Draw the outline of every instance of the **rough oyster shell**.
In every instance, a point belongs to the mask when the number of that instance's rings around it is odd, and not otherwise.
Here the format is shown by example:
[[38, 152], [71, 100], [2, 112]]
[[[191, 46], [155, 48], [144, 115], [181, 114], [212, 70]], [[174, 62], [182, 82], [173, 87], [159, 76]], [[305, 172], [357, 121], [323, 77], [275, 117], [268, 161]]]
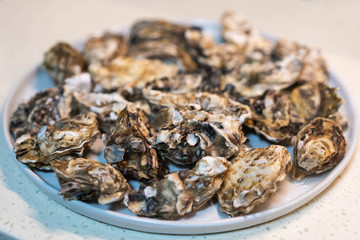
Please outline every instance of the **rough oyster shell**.
[[346, 150], [346, 142], [340, 125], [329, 119], [319, 117], [315, 119], [301, 130], [296, 137], [296, 141], [294, 149], [294, 165], [291, 172], [292, 179], [301, 180], [307, 175], [312, 174], [319, 174], [334, 168], [344, 157]]
[[124, 200], [125, 205], [135, 214], [143, 216], [155, 216], [167, 219], [171, 219], [176, 218], [199, 208], [209, 200], [219, 189], [223, 181], [223, 177], [230, 163], [224, 158], [218, 157], [211, 157], [207, 156], [202, 158], [192, 170], [182, 170], [170, 173], [160, 180], [155, 182], [148, 186], [144, 186], [138, 191], [133, 191], [128, 193]]
[[251, 111], [249, 107], [245, 105], [227, 98], [218, 95], [205, 92], [195, 93], [189, 93], [179, 94], [167, 93], [155, 90], [143, 89], [142, 91], [144, 99], [148, 101], [151, 105], [155, 106], [168, 107], [186, 107], [191, 104], [195, 104], [199, 105], [201, 110], [217, 113], [221, 113], [225, 115], [231, 115], [239, 120], [240, 124], [244, 123], [247, 119], [251, 118]]
[[318, 116], [325, 117], [336, 117], [335, 114], [338, 110], [343, 102], [343, 100], [336, 94], [337, 89], [329, 87], [325, 84], [316, 82], [312, 83], [305, 82], [289, 90], [282, 90], [278, 91], [272, 90], [267, 91], [264, 95], [259, 98], [255, 98], [251, 100], [250, 104], [252, 111], [252, 119], [246, 122], [246, 126], [253, 128], [259, 133], [263, 135], [269, 140], [275, 142], [288, 139], [292, 140], [304, 125], [308, 123], [314, 118]]
[[73, 118], [63, 118], [59, 120], [52, 126], [45, 126], [39, 131], [37, 135], [25, 134], [15, 140], [15, 153], [18, 160], [30, 166], [45, 170], [50, 168], [49, 164], [52, 160], [60, 158], [64, 156], [75, 154], [81, 156], [86, 147], [91, 147], [100, 134], [97, 124], [96, 116], [93, 112], [88, 114], [81, 114]]
[[98, 63], [105, 65], [109, 63], [113, 59], [120, 56], [125, 56], [127, 49], [127, 43], [125, 38], [122, 34], [105, 33], [104, 35], [97, 37], [93, 37], [88, 40], [85, 45], [83, 54], [85, 60], [88, 65]]
[[236, 45], [230, 44], [223, 44], [217, 45], [212, 37], [203, 33], [197, 29], [188, 29], [185, 33], [185, 38], [187, 46], [188, 51], [200, 66], [206, 69], [214, 69], [212, 68], [220, 69], [224, 73], [230, 72], [245, 61], [245, 56]]
[[238, 153], [240, 145], [247, 140], [241, 129], [241, 125], [237, 119], [231, 116], [226, 116], [222, 114], [217, 114], [199, 110], [194, 107], [187, 109], [181, 108], [177, 110], [171, 107], [162, 109], [153, 121], [157, 121], [152, 124], [157, 130], [154, 137], [151, 140], [154, 146], [164, 158], [181, 165], [186, 165], [195, 163], [204, 156], [223, 157], [229, 159]]
[[222, 36], [225, 42], [231, 43], [237, 46], [247, 57], [247, 61], [251, 62], [255, 61], [262, 62], [268, 60], [275, 45], [269, 40], [262, 36], [259, 31], [258, 31], [252, 27], [246, 18], [232, 11], [228, 11], [223, 14], [221, 21], [222, 27]]
[[129, 175], [136, 179], [143, 180], [151, 180], [162, 176], [166, 171], [166, 165], [162, 161], [161, 157], [157, 153], [155, 149], [149, 144], [150, 132], [146, 127], [133, 103], [129, 103], [120, 113], [118, 119], [107, 141], [104, 156], [107, 162], [119, 170], [125, 175]]
[[99, 64], [93, 64], [89, 66], [89, 71], [94, 79], [95, 83], [100, 85], [100, 87], [106, 90], [111, 90], [119, 88], [129, 92], [129, 93], [133, 93], [135, 87], [138, 88], [143, 88], [147, 82], [151, 81], [156, 78], [176, 75], [178, 72], [177, 66], [169, 64], [165, 64], [158, 60], [140, 59], [134, 59], [128, 58], [118, 57], [113, 60], [106, 66], [102, 66]]
[[240, 152], [233, 160], [227, 172], [223, 183], [217, 194], [220, 206], [220, 210], [232, 216], [242, 213], [246, 214], [253, 210], [255, 206], [266, 201], [278, 188], [279, 184], [285, 179], [288, 172], [290, 171], [292, 163], [291, 156], [285, 147], [278, 145], [271, 145], [265, 148], [250, 149]]
[[170, 40], [172, 42], [178, 42], [182, 40], [184, 31], [189, 27], [171, 23], [163, 20], [144, 20], [134, 23], [130, 31], [130, 35], [129, 40], [130, 44], [136, 44], [147, 41], [152, 41], [166, 39]]
[[51, 162], [52, 171], [56, 172], [57, 177], [61, 186], [59, 194], [64, 196], [65, 199], [69, 200], [96, 201], [100, 204], [108, 204], [122, 200], [130, 187], [124, 177], [115, 169], [111, 166], [97, 161], [83, 158], [78, 158], [71, 160], [55, 160]]
[[52, 125], [58, 120], [63, 117], [67, 117], [67, 113], [63, 111], [64, 107], [64, 100], [59, 93], [58, 89], [53, 88], [51, 89], [47, 89], [43, 91], [38, 93], [34, 96], [28, 101], [24, 103], [20, 104], [11, 117], [10, 122], [10, 131], [15, 139], [24, 134], [29, 134], [33, 135], [37, 133], [42, 126]]
[[176, 93], [176, 94], [193, 92], [201, 87], [204, 75], [201, 73], [189, 73], [187, 74], [179, 74], [174, 76], [168, 77], [157, 78], [150, 82], [146, 83], [146, 88], [149, 89], [161, 91], [166, 92]]
[[50, 75], [54, 82], [57, 86], [61, 86], [64, 84], [64, 80], [69, 77], [79, 74], [85, 70], [85, 63], [82, 56], [80, 52], [79, 52], [70, 45], [64, 42], [59, 42], [49, 50], [45, 53], [43, 65], [44, 70]]

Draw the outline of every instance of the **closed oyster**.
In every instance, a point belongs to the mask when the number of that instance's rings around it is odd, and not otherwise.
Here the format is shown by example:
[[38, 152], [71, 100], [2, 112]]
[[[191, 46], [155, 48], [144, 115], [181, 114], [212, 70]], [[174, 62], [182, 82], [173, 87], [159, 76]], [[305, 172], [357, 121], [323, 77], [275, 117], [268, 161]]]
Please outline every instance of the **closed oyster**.
[[170, 219], [177, 218], [199, 208], [212, 198], [214, 194], [218, 191], [223, 181], [223, 177], [230, 163], [224, 158], [218, 157], [211, 157], [207, 156], [202, 158], [192, 170], [182, 170], [170, 173], [160, 180], [155, 182], [148, 186], [144, 186], [138, 191], [133, 191], [128, 193], [124, 200], [125, 205], [134, 213], [141, 216], [156, 216], [161, 218]]
[[250, 149], [240, 152], [233, 160], [227, 172], [223, 183], [217, 194], [220, 206], [220, 210], [232, 216], [235, 216], [240, 213], [246, 214], [253, 210], [254, 207], [266, 201], [273, 193], [277, 191], [279, 184], [285, 179], [288, 172], [290, 171], [292, 163], [291, 156], [285, 147], [278, 145], [271, 145], [265, 148]]
[[208, 70], [211, 69], [219, 69], [222, 73], [226, 73], [230, 72], [240, 65], [245, 62], [245, 56], [236, 45], [230, 44], [223, 44], [217, 45], [212, 37], [203, 33], [197, 29], [188, 29], [185, 33], [185, 38], [188, 50], [193, 57], [200, 66]]
[[180, 108], [178, 111], [171, 107], [162, 109], [156, 117], [156, 123], [152, 125], [158, 128], [152, 140], [154, 146], [164, 158], [181, 165], [186, 165], [195, 163], [205, 156], [224, 157], [229, 159], [238, 153], [240, 145], [247, 140], [241, 129], [241, 125], [237, 118], [230, 116], [226, 116], [222, 114], [211, 113], [199, 110], [195, 105], [188, 109]]
[[54, 126], [45, 126], [39, 131], [37, 135], [25, 134], [15, 140], [15, 152], [17, 159], [21, 162], [33, 167], [46, 170], [50, 169], [49, 165], [52, 160], [60, 158], [64, 156], [75, 154], [81, 156], [86, 147], [91, 147], [100, 134], [98, 130], [96, 116], [93, 112], [88, 114], [81, 114], [73, 118], [63, 118], [55, 122]]
[[130, 33], [129, 40], [130, 44], [137, 44], [143, 42], [149, 41], [153, 41], [165, 39], [171, 40], [173, 42], [180, 42], [183, 37], [184, 32], [188, 27], [183, 25], [175, 24], [166, 21], [160, 20], [144, 20], [135, 23], [131, 28]]
[[71, 160], [55, 160], [51, 162], [52, 171], [56, 172], [57, 177], [61, 186], [59, 194], [64, 196], [65, 199], [69, 200], [96, 201], [100, 204], [107, 204], [120, 201], [124, 198], [126, 192], [130, 187], [124, 177], [115, 169], [111, 166], [97, 161], [83, 158], [78, 158]]
[[302, 70], [299, 79], [304, 81], [311, 82], [317, 82], [326, 83], [328, 78], [328, 69], [327, 64], [321, 53], [319, 49], [313, 48], [308, 47], [293, 41], [281, 38], [276, 41], [276, 44], [272, 55], [273, 59], [283, 59], [289, 56], [296, 56], [300, 58], [302, 63]]
[[150, 132], [146, 127], [133, 103], [129, 103], [120, 113], [118, 119], [107, 141], [104, 156], [107, 162], [119, 170], [125, 175], [129, 175], [135, 179], [144, 180], [149, 180], [161, 177], [167, 170], [165, 165], [162, 161], [161, 156], [158, 156], [157, 151], [149, 144]]
[[301, 180], [307, 175], [312, 174], [319, 174], [327, 171], [335, 167], [344, 157], [346, 150], [346, 142], [340, 125], [329, 119], [319, 117], [315, 119], [301, 130], [296, 137], [296, 141], [294, 149], [294, 165], [291, 172], [292, 179]]
[[20, 104], [11, 117], [10, 122], [10, 131], [15, 139], [24, 134], [36, 135], [42, 126], [52, 125], [58, 120], [63, 117], [67, 117], [66, 112], [64, 112], [64, 100], [59, 93], [58, 89], [53, 88], [51, 89], [47, 89], [43, 91], [38, 93], [34, 96], [28, 101], [24, 103]]
[[217, 113], [221, 113], [225, 115], [231, 115], [239, 120], [240, 124], [244, 123], [247, 119], [251, 118], [251, 111], [249, 107], [236, 101], [218, 95], [205, 92], [195, 93], [189, 93], [179, 94], [167, 93], [155, 90], [143, 89], [142, 91], [144, 99], [148, 101], [152, 105], [155, 107], [157, 106], [166, 107], [185, 107], [191, 104], [195, 104], [199, 105], [201, 110]]
[[303, 68], [302, 67], [302, 63], [300, 58], [296, 56], [289, 56], [280, 61], [260, 63], [256, 62], [250, 63], [246, 63], [242, 65], [230, 74], [224, 76], [223, 86], [230, 85], [234, 87], [231, 95], [244, 97], [248, 99], [253, 97], [260, 96], [270, 89], [279, 90], [284, 89], [292, 85], [298, 80]]
[[336, 94], [337, 89], [329, 87], [325, 84], [316, 82], [312, 83], [304, 82], [291, 89], [278, 91], [272, 90], [267, 91], [263, 96], [250, 100], [250, 104], [252, 111], [252, 119], [246, 122], [246, 126], [253, 128], [259, 133], [263, 135], [270, 141], [277, 142], [284, 140], [294, 140], [294, 138], [303, 126], [307, 124], [313, 119], [318, 116], [323, 117], [331, 117], [336, 118], [336, 113], [344, 101]]
[[43, 65], [44, 70], [50, 75], [54, 82], [57, 86], [61, 86], [64, 84], [64, 80], [69, 77], [79, 74], [85, 70], [85, 63], [82, 56], [80, 52], [79, 52], [67, 43], [63, 42], [59, 42], [49, 50], [45, 53]]
[[198, 66], [197, 65], [188, 52], [183, 48], [186, 48], [179, 43], [181, 42], [174, 42], [168, 39], [163, 39], [159, 40], [155, 40], [142, 42], [135, 45], [130, 45], [126, 56], [137, 59], [158, 59], [168, 64], [175, 64], [181, 72], [196, 70]]
[[90, 38], [86, 43], [84, 49], [84, 59], [88, 65], [96, 63], [104, 64], [105, 65], [115, 58], [121, 56], [125, 56], [127, 49], [127, 43], [125, 38], [122, 34], [105, 33], [104, 35]]
[[146, 84], [146, 88], [149, 89], [161, 91], [165, 92], [180, 93], [185, 93], [194, 92], [201, 87], [202, 81], [203, 83], [204, 74], [200, 73], [190, 73], [186, 74], [179, 74], [174, 76], [168, 77], [157, 78], [152, 81], [151, 81]]
[[169, 64], [165, 64], [158, 60], [140, 59], [134, 59], [128, 58], [118, 57], [113, 60], [106, 66], [102, 66], [99, 64], [93, 64], [89, 66], [89, 70], [96, 84], [99, 84], [100, 87], [106, 90], [111, 90], [120, 88], [120, 90], [126, 91], [132, 94], [135, 88], [143, 88], [147, 82], [151, 81], [156, 78], [176, 75], [178, 72], [177, 66]]
[[246, 56], [248, 62], [255, 62], [253, 61], [262, 62], [268, 60], [274, 47], [274, 43], [262, 36], [260, 32], [252, 27], [246, 18], [232, 11], [228, 11], [223, 14], [221, 21], [222, 25], [222, 35], [225, 42], [235, 44]]
[[87, 113], [92, 112], [96, 114], [99, 122], [99, 129], [103, 132], [110, 133], [117, 119], [119, 114], [127, 105], [128, 101], [123, 98], [120, 94], [116, 92], [110, 93], [89, 93], [73, 92], [73, 111], [83, 113]]

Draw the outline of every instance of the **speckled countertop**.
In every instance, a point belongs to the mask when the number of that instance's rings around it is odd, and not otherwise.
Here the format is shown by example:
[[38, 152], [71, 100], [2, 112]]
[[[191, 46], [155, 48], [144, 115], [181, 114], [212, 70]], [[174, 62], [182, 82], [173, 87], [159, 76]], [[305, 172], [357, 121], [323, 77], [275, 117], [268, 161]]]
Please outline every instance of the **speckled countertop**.
[[[41, 59], [43, 52], [56, 41], [60, 39], [71, 42], [82, 38], [95, 30], [100, 30], [116, 25], [129, 25], [137, 18], [155, 16], [173, 19], [205, 18], [217, 20], [225, 9], [232, 9], [247, 16], [257, 28], [272, 34], [298, 40], [307, 44], [321, 47], [331, 67], [344, 82], [353, 96], [356, 106], [360, 106], [360, 14], [360, 0], [333, 0], [241, 1], [237, 0], [207, 1], [119, 1], [113, 0], [97, 1], [93, 0], [73, 1], [69, 0], [55, 1], [39, 1], [0, 0], [0, 101], [1, 107], [11, 87], [18, 80]], [[359, 151], [356, 151], [351, 161], [342, 174], [332, 183], [330, 187], [307, 204], [293, 212], [280, 218], [267, 223], [241, 230], [218, 234], [183, 236], [152, 234], [123, 229], [98, 222], [73, 212], [59, 204], [47, 196], [22, 173], [11, 156], [1, 132], [0, 144], [0, 239], [168, 239], [360, 239], [358, 223], [360, 216], [360, 170]]]

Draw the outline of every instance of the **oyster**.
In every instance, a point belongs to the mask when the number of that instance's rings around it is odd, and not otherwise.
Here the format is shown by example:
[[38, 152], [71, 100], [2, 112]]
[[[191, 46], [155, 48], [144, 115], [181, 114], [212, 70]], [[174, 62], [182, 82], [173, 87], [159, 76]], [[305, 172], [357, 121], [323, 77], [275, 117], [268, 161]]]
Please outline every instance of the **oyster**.
[[228, 11], [223, 14], [221, 21], [222, 25], [222, 35], [225, 42], [234, 44], [245, 54], [248, 62], [263, 62], [268, 60], [274, 47], [274, 43], [262, 36], [259, 31], [258, 31], [252, 27], [246, 18], [232, 11]]
[[113, 60], [106, 66], [102, 66], [99, 64], [93, 64], [89, 66], [89, 70], [96, 84], [99, 84], [100, 87], [106, 90], [120, 89], [128, 92], [132, 94], [135, 88], [143, 88], [147, 82], [151, 81], [156, 78], [176, 75], [178, 71], [177, 67], [169, 64], [165, 64], [158, 60], [140, 59], [134, 59], [128, 58], [118, 57]]
[[110, 133], [117, 119], [119, 114], [127, 105], [128, 101], [123, 98], [120, 94], [116, 92], [110, 93], [89, 93], [73, 92], [73, 111], [81, 113], [87, 113], [92, 112], [96, 114], [99, 122], [99, 129], [103, 132]]
[[152, 124], [157, 130], [152, 140], [154, 146], [164, 158], [181, 165], [186, 165], [195, 163], [205, 156], [224, 157], [228, 159], [237, 154], [239, 150], [239, 146], [246, 141], [246, 138], [241, 130], [241, 125], [238, 119], [231, 116], [226, 116], [222, 114], [217, 114], [199, 110], [198, 105], [192, 106], [187, 109], [181, 108], [177, 110], [171, 107], [162, 109], [156, 117], [155, 124]]
[[267, 91], [262, 97], [251, 99], [250, 103], [252, 111], [252, 119], [247, 121], [246, 125], [254, 129], [271, 141], [277, 142], [288, 139], [293, 140], [302, 127], [307, 124], [313, 119], [318, 116], [325, 117], [336, 117], [335, 114], [338, 110], [343, 102], [343, 100], [336, 94], [337, 89], [329, 87], [325, 84], [316, 82], [312, 83], [305, 82], [289, 90], [282, 90], [278, 91], [272, 90]]
[[173, 42], [180, 42], [183, 38], [184, 31], [189, 27], [176, 24], [161, 20], [146, 20], [140, 21], [135, 23], [132, 27], [130, 31], [130, 35], [129, 40], [130, 44], [137, 44], [143, 42], [149, 41], [153, 41], [165, 39], [171, 40]]
[[182, 170], [170, 173], [160, 180], [155, 182], [148, 186], [144, 186], [138, 191], [132, 191], [127, 194], [124, 200], [125, 205], [134, 213], [141, 216], [156, 216], [161, 218], [170, 219], [177, 218], [199, 208], [214, 196], [223, 182], [223, 177], [230, 163], [224, 158], [218, 157], [206, 157], [201, 158], [194, 168], [190, 170]]
[[155, 149], [149, 144], [150, 132], [146, 127], [133, 103], [128, 103], [126, 107], [120, 113], [117, 121], [107, 141], [104, 156], [107, 162], [119, 170], [125, 175], [129, 175], [135, 179], [144, 180], [149, 180], [161, 177], [167, 170], [165, 165]]
[[148, 101], [152, 105], [155, 107], [157, 106], [166, 107], [185, 107], [191, 104], [195, 104], [199, 105], [201, 110], [217, 113], [221, 113], [225, 115], [231, 115], [239, 120], [240, 124], [244, 123], [247, 119], [251, 118], [251, 111], [249, 107], [236, 101], [231, 100], [231, 99], [214, 94], [204, 92], [196, 93], [189, 93], [179, 94], [167, 93], [155, 90], [143, 89], [142, 91], [144, 99]]
[[223, 44], [217, 45], [212, 37], [203, 33], [197, 29], [188, 29], [185, 33], [185, 37], [187, 48], [189, 52], [200, 66], [208, 70], [215, 69], [221, 70], [221, 72], [226, 73], [230, 72], [240, 65], [245, 62], [245, 57], [237, 46], [232, 44]]
[[50, 162], [55, 159], [61, 158], [61, 157], [74, 154], [81, 156], [86, 147], [91, 147], [100, 134], [98, 130], [96, 117], [94, 113], [87, 114], [82, 114], [72, 118], [63, 118], [55, 122], [54, 126], [45, 126], [41, 128], [37, 135], [25, 134], [15, 140], [15, 152], [17, 159], [21, 162], [33, 167], [46, 170], [50, 170]]
[[321, 53], [319, 49], [307, 47], [294, 41], [289, 40], [281, 38], [276, 41], [276, 44], [272, 55], [273, 59], [283, 59], [289, 56], [297, 56], [301, 59], [302, 65], [302, 70], [299, 79], [304, 81], [311, 82], [317, 82], [326, 83], [328, 78], [328, 69], [327, 64]]
[[124, 198], [125, 194], [130, 188], [125, 178], [115, 169], [111, 166], [97, 161], [83, 158], [78, 158], [71, 160], [55, 160], [51, 162], [52, 171], [56, 172], [57, 177], [61, 186], [59, 194], [64, 196], [65, 199], [69, 200], [96, 201], [100, 204], [107, 204], [120, 201]]
[[231, 95], [244, 97], [248, 99], [253, 97], [260, 96], [270, 89], [279, 90], [284, 89], [292, 85], [298, 80], [303, 68], [302, 67], [302, 63], [300, 58], [296, 56], [289, 56], [280, 61], [260, 63], [256, 62], [252, 63], [246, 63], [242, 65], [230, 74], [224, 76], [223, 86], [230, 85], [234, 87]]
[[346, 150], [346, 142], [340, 125], [329, 119], [319, 117], [315, 119], [301, 130], [296, 137], [296, 141], [294, 149], [294, 165], [291, 172], [292, 179], [301, 180], [307, 175], [312, 174], [319, 174], [334, 168], [344, 157]]
[[201, 87], [204, 75], [201, 73], [190, 73], [188, 74], [179, 74], [174, 76], [168, 77], [157, 78], [152, 81], [148, 82], [145, 87], [148, 89], [156, 90], [165, 92], [180, 93], [185, 93], [194, 92]]
[[120, 56], [125, 56], [127, 49], [127, 43], [125, 38], [122, 34], [105, 33], [104, 35], [90, 38], [86, 43], [84, 49], [84, 59], [88, 65], [100, 63], [105, 65], [109, 63], [113, 59]]
[[80, 52], [79, 52], [67, 43], [63, 42], [59, 42], [49, 50], [45, 53], [43, 65], [44, 70], [50, 75], [54, 82], [57, 86], [61, 86], [64, 84], [64, 80], [69, 77], [79, 74], [85, 70], [85, 63], [82, 56]]
[[235, 216], [240, 213], [246, 214], [253, 210], [255, 206], [266, 201], [273, 193], [277, 191], [279, 184], [285, 179], [288, 172], [290, 171], [292, 163], [291, 156], [285, 147], [278, 145], [271, 145], [265, 148], [249, 149], [240, 152], [233, 160], [227, 172], [223, 183], [217, 194], [220, 206], [220, 210], [232, 216]]
[[63, 117], [67, 117], [67, 113], [63, 111], [64, 100], [59, 93], [58, 89], [53, 88], [51, 89], [47, 89], [43, 91], [38, 93], [34, 96], [28, 101], [20, 104], [11, 117], [10, 122], [10, 131], [15, 139], [24, 134], [36, 135], [42, 126], [52, 125], [58, 120]]

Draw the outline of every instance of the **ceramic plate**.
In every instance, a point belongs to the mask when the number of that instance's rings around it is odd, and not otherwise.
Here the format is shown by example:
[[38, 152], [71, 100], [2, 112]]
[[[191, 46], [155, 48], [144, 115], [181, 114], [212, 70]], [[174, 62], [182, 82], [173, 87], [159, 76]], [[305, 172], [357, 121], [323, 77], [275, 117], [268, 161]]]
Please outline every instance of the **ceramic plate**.
[[[37, 92], [54, 86], [51, 80], [46, 73], [42, 71], [38, 64], [25, 77], [19, 80], [7, 97], [3, 110], [3, 131], [14, 159], [26, 175], [39, 187], [52, 198], [58, 202], [76, 212], [99, 221], [125, 228], [149, 232], [179, 234], [195, 234], [220, 232], [244, 228], [265, 222], [279, 217], [292, 211], [306, 203], [329, 186], [351, 160], [356, 144], [358, 129], [358, 122], [352, 100], [342, 83], [334, 74], [330, 73], [330, 85], [339, 87], [339, 95], [345, 99], [345, 103], [340, 110], [349, 122], [349, 128], [344, 132], [348, 144], [346, 156], [335, 169], [321, 175], [307, 178], [301, 181], [293, 181], [287, 178], [278, 191], [265, 203], [257, 208], [250, 214], [231, 218], [225, 214], [220, 212], [218, 205], [215, 200], [196, 212], [179, 220], [174, 221], [140, 217], [133, 214], [124, 206], [90, 204], [79, 201], [66, 201], [56, 193], [60, 188], [55, 173], [33, 170], [17, 161], [13, 149], [13, 141], [8, 131], [10, 117], [20, 102], [27, 100]], [[206, 32], [211, 34], [220, 42], [220, 26], [216, 23], [203, 20], [195, 20], [190, 23], [203, 27]], [[248, 137], [252, 147], [264, 147], [270, 143], [251, 133]], [[110, 31], [120, 31], [124, 28], [115, 28]], [[75, 46], [81, 47], [81, 42]], [[105, 160], [99, 157], [100, 162]], [[292, 148], [288, 148], [291, 153]]]

